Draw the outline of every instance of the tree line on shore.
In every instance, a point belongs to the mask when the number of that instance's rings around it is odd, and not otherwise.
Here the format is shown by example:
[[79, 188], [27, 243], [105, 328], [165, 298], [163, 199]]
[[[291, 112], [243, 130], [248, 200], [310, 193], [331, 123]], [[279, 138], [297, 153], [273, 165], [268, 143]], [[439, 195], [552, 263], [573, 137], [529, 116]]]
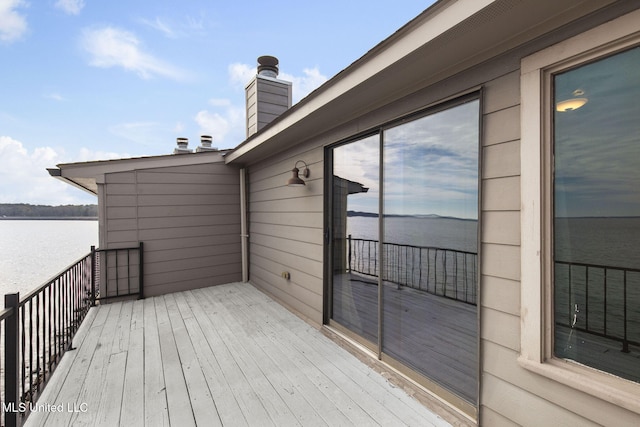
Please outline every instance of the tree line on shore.
[[0, 204], [0, 218], [5, 217], [32, 217], [34, 218], [41, 217], [98, 217], [98, 211], [97, 205], [62, 205], [58, 206], [44, 205], [36, 205], [20, 203], [18, 204]]

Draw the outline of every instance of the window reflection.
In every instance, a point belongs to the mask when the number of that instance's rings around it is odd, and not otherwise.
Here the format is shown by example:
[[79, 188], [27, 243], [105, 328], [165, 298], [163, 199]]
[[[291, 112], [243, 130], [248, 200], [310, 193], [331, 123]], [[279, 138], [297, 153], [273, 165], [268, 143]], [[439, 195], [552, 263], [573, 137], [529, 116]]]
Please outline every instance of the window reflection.
[[384, 134], [384, 249], [382, 263], [385, 267], [383, 292], [383, 350], [429, 378], [471, 402], [476, 401], [477, 375], [477, 266], [479, 101], [469, 102], [387, 130]]
[[[378, 134], [336, 147], [331, 150], [331, 232], [332, 294], [331, 319], [363, 339], [370, 345], [472, 404], [477, 401], [477, 356], [478, 191], [479, 100], [475, 98], [387, 129]], [[380, 177], [380, 153], [382, 145], [384, 178]], [[384, 219], [380, 219], [379, 206], [383, 199]], [[378, 233], [382, 225], [384, 235], [381, 240]]]
[[[333, 149], [332, 230], [332, 263], [333, 267], [332, 318], [352, 331], [377, 345], [378, 331], [377, 261], [379, 180], [379, 136], [375, 135]], [[359, 256], [353, 256], [357, 249]]]
[[554, 100], [557, 105], [577, 90], [589, 101], [576, 109], [554, 112], [554, 274], [555, 354], [635, 381], [640, 381], [640, 367], [637, 359], [640, 348], [640, 253], [637, 244], [640, 240], [640, 119], [640, 48], [635, 48], [554, 76]]

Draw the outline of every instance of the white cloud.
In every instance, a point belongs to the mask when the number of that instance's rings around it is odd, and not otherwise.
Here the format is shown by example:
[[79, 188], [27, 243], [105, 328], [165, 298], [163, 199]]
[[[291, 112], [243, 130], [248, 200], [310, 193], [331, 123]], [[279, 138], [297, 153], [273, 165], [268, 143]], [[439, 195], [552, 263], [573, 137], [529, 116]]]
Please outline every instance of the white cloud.
[[10, 43], [19, 39], [26, 33], [28, 27], [25, 17], [16, 10], [21, 7], [26, 7], [28, 4], [22, 0], [0, 0], [0, 42]]
[[163, 151], [167, 153], [173, 150], [173, 143], [169, 134], [173, 131], [180, 129], [181, 125], [179, 122], [173, 129], [170, 125], [156, 122], [130, 122], [126, 123], [120, 123], [109, 127], [109, 131], [113, 134], [136, 144], [151, 147], [167, 147]]
[[204, 34], [205, 26], [205, 18], [203, 17], [196, 18], [189, 16], [182, 18], [177, 18], [174, 16], [168, 18], [155, 17], [155, 19], [139, 19], [140, 23], [161, 33], [166, 37], [172, 39], [176, 39], [188, 37], [195, 35]]
[[158, 17], [156, 17], [155, 20], [141, 19], [140, 22], [164, 34], [168, 38], [174, 39], [179, 37], [178, 32], [167, 23], [162, 20]]
[[84, 0], [59, 0], [55, 3], [55, 7], [62, 10], [66, 13], [72, 15], [78, 15], [85, 5]]
[[83, 33], [81, 42], [82, 46], [91, 56], [90, 65], [103, 68], [120, 67], [136, 73], [142, 78], [147, 79], [158, 76], [179, 80], [185, 79], [185, 72], [143, 51], [141, 43], [134, 34], [123, 29], [112, 27], [105, 27], [96, 29], [86, 29]]
[[[291, 82], [293, 90], [293, 103], [296, 103], [328, 80], [328, 78], [322, 74], [317, 67], [312, 68], [304, 68], [302, 76], [295, 76], [291, 74], [280, 72], [278, 78], [282, 80]], [[249, 81], [256, 75], [257, 68], [246, 64], [238, 63], [232, 63], [228, 68], [230, 83], [236, 87], [241, 86], [243, 89]]]
[[257, 68], [246, 64], [238, 63], [229, 64], [228, 71], [231, 84], [235, 86], [241, 86], [243, 89], [247, 84], [256, 74]]
[[71, 186], [51, 177], [46, 169], [54, 167], [57, 163], [67, 162], [65, 154], [57, 151], [51, 147], [37, 147], [30, 151], [19, 141], [7, 136], [0, 136], [0, 162], [3, 166], [0, 170], [0, 179], [3, 184], [0, 188], [0, 203], [31, 203], [56, 205], [61, 204], [71, 204], [96, 203], [95, 198]]
[[64, 163], [75, 162], [81, 162], [96, 161], [128, 158], [133, 157], [127, 153], [122, 153], [103, 151], [97, 151], [82, 147], [79, 152], [76, 158], [72, 160], [65, 160]]
[[56, 101], [62, 101], [66, 100], [63, 96], [56, 92], [49, 92], [51, 93], [46, 93], [42, 96], [44, 96], [44, 98], [49, 99]]
[[223, 98], [212, 98], [207, 102], [211, 105], [215, 107], [224, 107], [231, 106], [231, 100]]
[[304, 76], [295, 76], [285, 73], [280, 73], [279, 78], [283, 80], [292, 82], [293, 86], [293, 102], [295, 103], [305, 97], [328, 80], [327, 76], [322, 75], [317, 67], [312, 68], [306, 68], [303, 70]]
[[205, 110], [198, 112], [194, 118], [200, 129], [200, 134], [211, 135], [213, 140], [213, 146], [220, 148], [229, 148], [234, 147], [244, 140], [245, 136], [244, 125], [244, 110], [241, 108], [229, 106], [222, 113]]

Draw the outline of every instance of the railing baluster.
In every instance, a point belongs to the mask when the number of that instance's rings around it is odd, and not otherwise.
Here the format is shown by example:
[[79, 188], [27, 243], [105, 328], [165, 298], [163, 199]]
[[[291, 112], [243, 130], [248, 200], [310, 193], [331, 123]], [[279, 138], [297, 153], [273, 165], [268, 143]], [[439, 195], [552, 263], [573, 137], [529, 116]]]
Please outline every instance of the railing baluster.
[[33, 389], [32, 385], [33, 381], [33, 299], [30, 298], [28, 308], [29, 306], [29, 323], [28, 321], [29, 329], [29, 368], [28, 370], [29, 374], [28, 381], [30, 401], [33, 394]]
[[[477, 253], [432, 247], [386, 243], [382, 246], [385, 264], [384, 268], [379, 269], [377, 263], [378, 257], [377, 250], [379, 241], [368, 239], [355, 239], [350, 234], [344, 239], [348, 242], [347, 263], [349, 272], [357, 273], [377, 277], [382, 273], [384, 281], [392, 283], [396, 285], [409, 287], [471, 304], [476, 304], [476, 286], [477, 278], [475, 274], [477, 257]], [[473, 275], [469, 278], [469, 263], [472, 263]], [[432, 276], [434, 281], [433, 289], [431, 285]], [[452, 267], [453, 271], [447, 269]]]
[[[579, 307], [581, 315], [584, 314], [584, 323], [576, 323], [575, 329], [597, 336], [620, 342], [622, 346], [622, 352], [631, 351], [629, 345], [640, 346], [640, 342], [629, 336], [630, 319], [628, 317], [629, 298], [628, 289], [628, 281], [629, 273], [640, 273], [640, 269], [561, 261], [555, 261], [555, 265], [564, 265], [568, 268], [567, 287], [571, 299], [571, 291], [579, 284], [573, 284], [574, 280], [578, 280], [572, 273], [573, 268], [585, 268], [585, 295], [586, 301], [584, 307]], [[602, 279], [601, 286], [596, 289], [590, 289], [589, 284], [590, 279], [596, 271], [602, 271]], [[591, 300], [602, 301], [602, 316], [597, 311], [590, 313], [592, 308]], [[573, 313], [566, 322], [561, 319], [557, 319], [556, 324], [567, 327], [571, 327]], [[615, 290], [622, 289], [616, 293], [614, 299], [609, 299], [608, 293], [610, 287]], [[570, 300], [569, 300], [569, 309], [574, 308]], [[618, 294], [623, 300], [619, 303]], [[609, 303], [614, 310], [610, 312]], [[609, 316], [614, 321], [609, 322]], [[599, 273], [594, 277], [600, 277]], [[562, 306], [560, 310], [565, 311]], [[560, 276], [557, 280], [561, 280]]]
[[40, 336], [39, 332], [40, 328], [40, 310], [39, 303], [40, 301], [39, 294], [36, 294], [34, 298], [36, 303], [36, 352], [35, 351], [36, 357], [36, 386], [38, 393], [40, 390], [40, 388], [38, 379], [41, 373], [40, 360]]
[[629, 353], [629, 345], [627, 333], [627, 327], [628, 323], [627, 314], [627, 271], [624, 271], [623, 282], [623, 347], [622, 352]]
[[605, 267], [604, 274], [604, 325], [604, 334], [607, 335], [607, 270]]

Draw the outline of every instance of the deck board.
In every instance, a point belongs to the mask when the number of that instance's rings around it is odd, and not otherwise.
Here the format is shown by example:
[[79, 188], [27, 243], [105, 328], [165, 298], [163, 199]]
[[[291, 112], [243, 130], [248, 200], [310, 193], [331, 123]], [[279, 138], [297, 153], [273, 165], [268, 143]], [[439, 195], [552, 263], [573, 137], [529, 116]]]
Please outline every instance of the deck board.
[[131, 426], [194, 425], [260, 426], [391, 425], [444, 426], [448, 424], [318, 331], [248, 284], [235, 283], [135, 301], [110, 304], [92, 309], [75, 350], [68, 352], [37, 403], [86, 409], [86, 412], [34, 412], [27, 420], [26, 426], [115, 425]]

